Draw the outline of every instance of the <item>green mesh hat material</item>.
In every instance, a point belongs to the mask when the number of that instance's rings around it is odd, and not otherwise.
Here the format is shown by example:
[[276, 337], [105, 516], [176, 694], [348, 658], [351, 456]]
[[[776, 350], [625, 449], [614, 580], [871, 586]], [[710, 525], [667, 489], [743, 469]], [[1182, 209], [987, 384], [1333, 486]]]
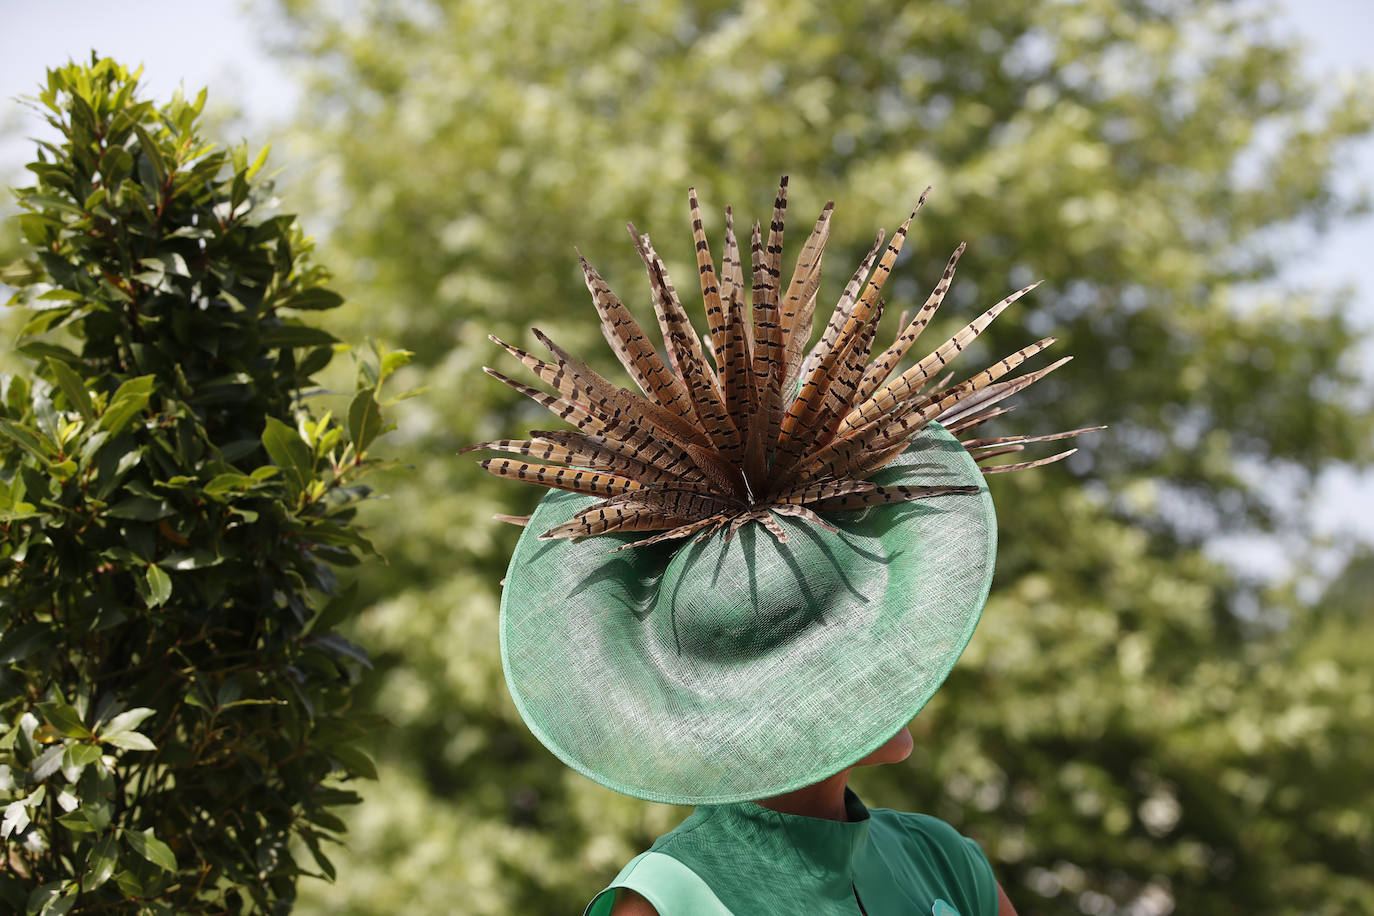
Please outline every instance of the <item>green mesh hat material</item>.
[[977, 465], [955, 438], [934, 424], [921, 432], [899, 458], [871, 478], [881, 485], [974, 485], [978, 490], [828, 516], [837, 533], [801, 520], [781, 519], [789, 539], [782, 544], [758, 525], [746, 525], [728, 542], [724, 530], [698, 541], [614, 551], [635, 535], [606, 535], [577, 542], [538, 539], [538, 534], [572, 517], [594, 500], [574, 493], [553, 492], [540, 503], [511, 559], [501, 606], [501, 648], [506, 680], [519, 710], [535, 735], [566, 764], [611, 789], [644, 799], [679, 804], [709, 804], [763, 798], [812, 784], [850, 765], [889, 739], [921, 709], [947, 676], [974, 631], [991, 582], [996, 540], [993, 507]]

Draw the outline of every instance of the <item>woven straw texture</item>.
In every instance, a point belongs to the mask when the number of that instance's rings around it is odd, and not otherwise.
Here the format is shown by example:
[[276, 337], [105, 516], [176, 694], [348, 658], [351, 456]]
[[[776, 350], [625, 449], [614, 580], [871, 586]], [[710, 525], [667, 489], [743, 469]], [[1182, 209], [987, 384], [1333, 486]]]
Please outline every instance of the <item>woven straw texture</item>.
[[780, 544], [757, 524], [748, 524], [729, 542], [721, 532], [701, 541], [611, 552], [636, 535], [605, 535], [575, 543], [536, 537], [594, 501], [588, 497], [554, 491], [541, 502], [512, 555], [501, 606], [501, 649], [506, 679], [517, 707], [534, 734], [565, 763], [603, 785], [633, 797], [678, 804], [714, 804], [768, 797], [814, 783], [859, 760], [910, 721], [942, 683], [973, 633], [990, 585], [996, 541], [994, 512], [981, 472], [959, 442], [935, 424], [920, 433], [903, 455], [871, 478], [881, 485], [977, 485], [977, 494], [955, 494], [827, 516], [838, 534], [800, 520], [781, 519], [789, 540]]

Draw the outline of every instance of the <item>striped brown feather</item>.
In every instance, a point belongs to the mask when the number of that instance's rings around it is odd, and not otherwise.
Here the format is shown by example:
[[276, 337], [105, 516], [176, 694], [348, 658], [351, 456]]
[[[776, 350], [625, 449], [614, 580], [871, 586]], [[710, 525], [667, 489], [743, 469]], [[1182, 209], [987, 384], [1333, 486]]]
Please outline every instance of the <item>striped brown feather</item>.
[[[1017, 351], [955, 386], [907, 403], [880, 421], [888, 430], [886, 437], [892, 441], [912, 435], [929, 422], [953, 411], [956, 405], [984, 396], [994, 382], [1054, 342], [1054, 338], [1045, 338]], [[1045, 368], [1010, 381], [1002, 397], [1023, 389], [1061, 366], [1073, 357], [1065, 357]]]
[[1037, 435], [1020, 435], [966, 440], [963, 444], [970, 451], [1006, 444], [1018, 443], [1027, 444], [1071, 438], [1085, 433], [1103, 430], [1108, 428], [1102, 424], [1049, 434]]
[[[833, 316], [822, 343], [828, 338], [830, 349], [838, 346], [841, 339], [857, 332], [869, 319], [876, 306], [885, 282], [898, 258], [912, 222], [931, 190], [928, 186], [920, 197], [911, 214], [894, 235], [868, 280], [861, 295], [849, 309], [836, 308], [837, 315], [844, 311], [842, 323]], [[831, 330], [838, 323], [839, 328], [832, 337]], [[851, 295], [848, 288], [841, 304]]]
[[821, 337], [803, 362], [799, 375], [806, 377], [817, 362], [825, 357], [833, 347], [854, 308], [858, 301], [859, 294], [868, 275], [883, 246], [886, 235], [884, 230], [880, 229], [873, 245], [869, 252], [863, 259], [846, 285]]
[[497, 476], [593, 496], [611, 496], [642, 489], [641, 484], [629, 478], [582, 469], [551, 466], [499, 458], [492, 458], [479, 462], [480, 467]]
[[821, 500], [853, 493], [867, 492], [877, 487], [872, 481], [844, 479], [842, 480], [832, 480], [809, 484], [780, 494], [773, 498], [778, 504], [810, 504]]
[[[783, 175], [779, 186], [765, 246], [760, 260], [756, 253], [754, 260], [754, 306], [756, 351], [755, 356], [756, 377], [763, 379], [776, 377], [781, 388], [783, 348], [783, 328], [780, 308], [782, 255], [788, 179]], [[755, 225], [755, 245], [759, 245], [759, 226]], [[771, 442], [772, 438], [765, 435], [765, 441]]]
[[[738, 242], [735, 234], [732, 209], [727, 206], [725, 211], [726, 227], [725, 242], [722, 258], [721, 274], [723, 295], [728, 296], [730, 290], [734, 289], [742, 308], [746, 300], [746, 290], [743, 279], [742, 264]], [[747, 339], [750, 365], [752, 369], [753, 351], [753, 342], [752, 319], [741, 323]]]
[[936, 415], [935, 419], [945, 419], [953, 423], [977, 411], [990, 406], [1022, 390], [1070, 361], [1073, 357], [1067, 356], [1044, 368], [995, 385], [989, 386], [970, 396], [967, 396]]
[[824, 520], [813, 510], [805, 506], [793, 504], [775, 504], [769, 507], [771, 512], [780, 516], [787, 516], [800, 518], [833, 533], [839, 531], [837, 527]]
[[819, 378], [820, 384], [805, 390], [789, 407], [788, 416], [783, 425], [774, 464], [779, 470], [791, 468], [808, 450], [812, 451], [832, 440], [837, 421], [848, 412], [856, 387], [866, 368], [870, 351], [885, 304], [880, 301], [878, 308], [858, 334], [844, 342], [841, 348], [830, 351], [837, 359], [837, 367]]
[[649, 246], [646, 235], [639, 251], [649, 273], [657, 304], [657, 311], [667, 347], [687, 391], [701, 431], [717, 449], [737, 440], [739, 433], [735, 429], [713, 380], [706, 375], [703, 352], [690, 323], [671, 289], [661, 261]]
[[558, 368], [573, 375], [585, 388], [596, 393], [603, 403], [615, 406], [622, 414], [641, 424], [650, 423], [678, 442], [683, 444], [690, 442], [704, 446], [710, 441], [700, 428], [649, 399], [609, 382], [580, 360], [570, 354], [537, 328], [532, 328], [532, 333], [556, 359]]
[[726, 354], [726, 336], [727, 322], [719, 283], [705, 233], [700, 207], [695, 188], [688, 188], [688, 199], [700, 282], [715, 366], [719, 369], [724, 365]]
[[619, 360], [644, 393], [662, 406], [689, 422], [693, 416], [685, 388], [680, 380], [668, 369], [636, 320], [591, 265], [579, 253], [579, 260], [585, 280], [601, 319], [602, 333]]
[[588, 435], [572, 430], [533, 431], [531, 435], [565, 447], [570, 451], [607, 452], [653, 469], [641, 479], [646, 483], [667, 483], [690, 488], [711, 487], [705, 475], [681, 446], [646, 432], [641, 428], [634, 428], [633, 432], [626, 436], [627, 430], [612, 430], [610, 436]]
[[819, 217], [798, 258], [781, 307], [781, 322], [783, 335], [784, 393], [792, 390], [800, 373], [802, 358], [812, 332], [815, 306], [821, 280], [821, 267], [824, 251], [830, 232], [830, 220], [835, 203], [829, 200]]
[[692, 521], [664, 516], [660, 510], [648, 508], [615, 508], [605, 510], [603, 514], [574, 519], [549, 529], [539, 536], [540, 540], [563, 538], [577, 539], [616, 532], [654, 531], [678, 526]]
[[956, 436], [973, 429], [992, 419], [1001, 416], [1014, 410], [1015, 406], [1003, 406], [981, 413], [975, 414], [942, 424], [948, 432]]
[[581, 435], [566, 431], [570, 436], [558, 436], [559, 431], [549, 431], [547, 435], [536, 430], [528, 440], [499, 440], [468, 447], [463, 452], [474, 450], [495, 451], [519, 454], [542, 463], [552, 462], [573, 467], [582, 467], [626, 477], [642, 484], [658, 484], [711, 493], [712, 487], [701, 479], [686, 479], [664, 469], [587, 440], [572, 438]]
[[[748, 429], [750, 420], [756, 409], [756, 400], [750, 347], [743, 306], [740, 300], [741, 290], [732, 286], [727, 293], [727, 323], [725, 360], [721, 374], [725, 408], [735, 428], [741, 431]], [[737, 441], [722, 450], [723, 456], [733, 464], [741, 464], [743, 454], [743, 435]]]
[[904, 312], [899, 323], [901, 331], [893, 344], [880, 355], [866, 371], [859, 388], [858, 401], [866, 400], [878, 386], [884, 383], [912, 346], [940, 306], [952, 282], [957, 262], [966, 248], [966, 244], [961, 242], [950, 259], [940, 281], [916, 315], [908, 321], [908, 313]]
[[[872, 472], [895, 458], [913, 436], [944, 411], [979, 392], [1028, 358], [1044, 349], [1053, 339], [1047, 338], [1020, 350], [951, 389], [937, 396], [907, 403], [892, 413], [876, 418], [863, 426], [844, 434], [805, 459], [793, 471], [791, 479], [798, 482], [827, 477], [845, 477]], [[1067, 357], [1048, 367], [1009, 382], [1017, 388], [1007, 390], [1005, 396], [1020, 390], [1057, 368], [1071, 357]]]
[[769, 255], [763, 243], [759, 224], [755, 223], [751, 242], [753, 279], [753, 337], [755, 344], [753, 369], [757, 388], [762, 394], [771, 379], [781, 377], [782, 340], [775, 281], [768, 263]]
[[877, 505], [885, 505], [952, 494], [974, 494], [980, 492], [977, 486], [938, 485], [940, 486], [878, 486], [872, 491], [836, 497], [813, 504], [812, 508], [821, 511], [850, 511]]
[[1028, 461], [1015, 464], [995, 466], [982, 468], [984, 474], [1007, 472], [1037, 468], [1060, 461], [1077, 452], [1077, 447], [1047, 457], [1032, 461]]
[[715, 494], [664, 488], [652, 488], [633, 491], [603, 500], [577, 513], [574, 519], [592, 516], [605, 509], [617, 508], [628, 509], [644, 508], [657, 510], [665, 516], [687, 519], [696, 519], [708, 517], [723, 511], [745, 508], [737, 501]]
[[490, 367], [482, 367], [485, 373], [544, 407], [561, 419], [574, 425], [579, 431], [590, 432], [597, 432], [605, 429], [606, 424], [583, 407], [560, 397], [556, 397], [507, 377], [502, 373]]
[[867, 401], [845, 418], [841, 426], [841, 434], [861, 426], [880, 415], [891, 410], [908, 397], [966, 347], [1003, 311], [1021, 297], [1038, 286], [1037, 282], [1010, 295], [973, 320], [925, 358], [893, 380], [879, 387]]
[[775, 516], [770, 511], [765, 510], [755, 513], [755, 520], [762, 524], [767, 531], [772, 534], [779, 543], [786, 543], [788, 539], [787, 535]]
[[[631, 222], [627, 227], [648, 273], [653, 294], [655, 313], [669, 358], [669, 364], [690, 390], [687, 363], [692, 363], [698, 375], [704, 371], [704, 353], [661, 259], [654, 249], [648, 235], [639, 235]], [[679, 338], [676, 344], [672, 341], [673, 329], [677, 329]]]
[[926, 200], [932, 189], [928, 186], [920, 196], [911, 214], [894, 235], [878, 265], [869, 279], [858, 306], [849, 320], [861, 322], [866, 320], [876, 304], [887, 279], [899, 256], [909, 231], [910, 225]]
[[613, 552], [640, 547], [648, 546], [670, 540], [682, 539], [698, 533], [706, 534], [728, 521], [731, 516], [727, 513], [722, 512], [717, 515], [680, 525], [662, 533], [629, 543], [616, 548]]
[[1019, 452], [1024, 451], [1025, 446], [1021, 444], [1012, 444], [993, 449], [975, 456], [974, 457], [976, 462], [982, 462], [996, 457]]

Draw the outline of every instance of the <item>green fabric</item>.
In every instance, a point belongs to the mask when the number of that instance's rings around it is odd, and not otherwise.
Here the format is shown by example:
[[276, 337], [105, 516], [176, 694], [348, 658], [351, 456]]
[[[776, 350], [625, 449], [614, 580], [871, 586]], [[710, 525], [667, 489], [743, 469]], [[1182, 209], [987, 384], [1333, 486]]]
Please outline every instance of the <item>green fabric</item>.
[[613, 907], [615, 891], [620, 888], [630, 888], [641, 894], [661, 913], [690, 913], [694, 916], [733, 916], [710, 888], [697, 874], [675, 858], [649, 850], [630, 861], [611, 884], [588, 905], [584, 916], [607, 916]]
[[[649, 853], [674, 858], [700, 878], [717, 903], [736, 916], [855, 916], [859, 911], [856, 894], [868, 916], [995, 916], [998, 910], [997, 886], [988, 861], [977, 845], [937, 818], [882, 809], [867, 810], [852, 791], [845, 796], [850, 823], [782, 814], [750, 802], [699, 808], [675, 830], [656, 841]], [[591, 916], [608, 914], [615, 888], [633, 888], [652, 902], [661, 916], [712, 916], [719, 911], [703, 907], [701, 892], [672, 869], [640, 867], [647, 855], [634, 860], [586, 911]]]
[[978, 486], [979, 491], [826, 516], [838, 533], [798, 519], [780, 519], [790, 539], [783, 545], [753, 522], [728, 541], [723, 531], [701, 542], [671, 543], [614, 553], [614, 548], [644, 535], [609, 535], [580, 541], [539, 540], [537, 536], [593, 502], [560, 490], [542, 500], [513, 554], [501, 602], [502, 664], [513, 699], [532, 732], [570, 767], [611, 788], [636, 797], [679, 804], [716, 804], [778, 795], [832, 775], [879, 746], [910, 721], [944, 680], [973, 633], [991, 582], [996, 536], [992, 504], [979, 469], [959, 442], [935, 424], [918, 434], [904, 454], [872, 478], [880, 484]]

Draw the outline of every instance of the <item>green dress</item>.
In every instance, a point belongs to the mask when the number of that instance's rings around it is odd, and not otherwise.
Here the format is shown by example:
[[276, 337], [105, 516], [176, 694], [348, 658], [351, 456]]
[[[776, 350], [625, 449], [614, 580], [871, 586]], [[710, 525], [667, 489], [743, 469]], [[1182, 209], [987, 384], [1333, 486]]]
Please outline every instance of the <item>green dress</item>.
[[882, 809], [867, 809], [853, 792], [845, 792], [849, 823], [780, 813], [750, 802], [699, 808], [680, 825], [631, 862], [589, 905], [585, 916], [604, 916], [611, 911], [615, 888], [630, 888], [644, 896], [664, 916], [855, 916], [861, 912], [871, 916], [997, 916], [998, 890], [988, 861], [977, 845], [937, 818]]

